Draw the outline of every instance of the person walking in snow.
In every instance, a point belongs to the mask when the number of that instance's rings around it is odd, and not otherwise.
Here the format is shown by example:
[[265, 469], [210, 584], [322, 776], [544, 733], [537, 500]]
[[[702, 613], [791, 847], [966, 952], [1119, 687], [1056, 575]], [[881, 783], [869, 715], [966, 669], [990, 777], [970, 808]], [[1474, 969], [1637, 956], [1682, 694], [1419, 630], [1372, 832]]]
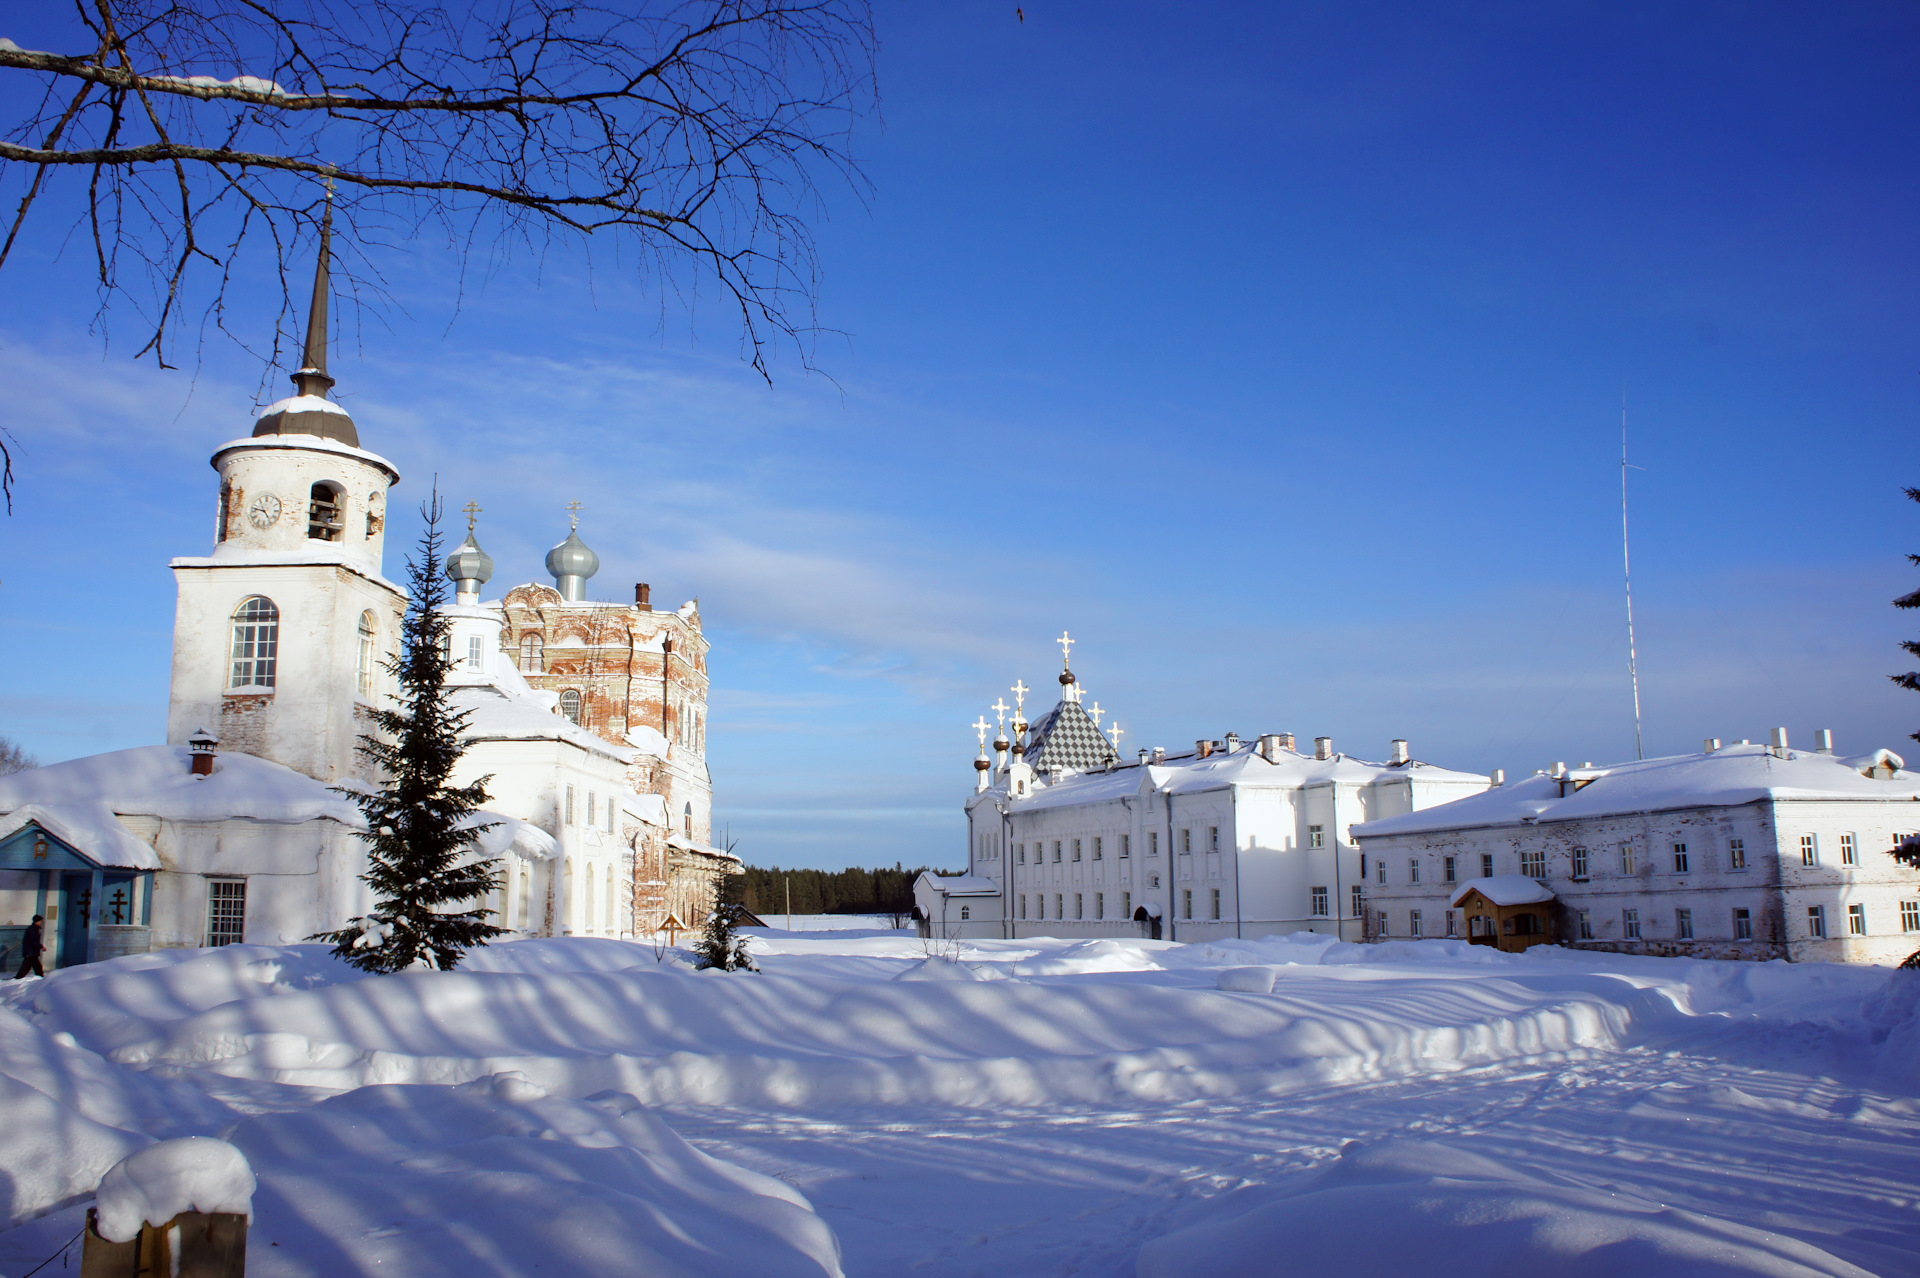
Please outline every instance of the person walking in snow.
[[36, 914], [25, 931], [22, 946], [23, 960], [14, 979], [24, 979], [30, 972], [43, 978], [45, 974], [41, 960], [44, 947], [42, 937], [44, 916]]

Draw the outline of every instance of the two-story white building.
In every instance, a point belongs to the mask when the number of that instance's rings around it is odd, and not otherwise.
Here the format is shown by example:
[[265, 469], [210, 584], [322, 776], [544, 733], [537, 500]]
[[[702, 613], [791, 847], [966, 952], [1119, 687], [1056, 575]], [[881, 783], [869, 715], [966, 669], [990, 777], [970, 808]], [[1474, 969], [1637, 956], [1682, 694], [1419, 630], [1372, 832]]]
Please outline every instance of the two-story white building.
[[1551, 941], [1615, 951], [1725, 958], [1898, 962], [1920, 946], [1920, 875], [1887, 855], [1902, 838], [1920, 832], [1920, 778], [1886, 749], [1855, 757], [1835, 756], [1828, 732], [1814, 751], [1790, 750], [1785, 729], [1777, 729], [1770, 745], [1707, 741], [1703, 752], [1600, 767], [1556, 767], [1524, 781], [1437, 807], [1372, 819], [1353, 832], [1369, 863], [1364, 895], [1371, 937], [1465, 936], [1461, 898], [1475, 879], [1517, 875], [1536, 881], [1553, 894]]
[[1486, 789], [1490, 778], [1414, 761], [1400, 740], [1382, 764], [1335, 752], [1330, 738], [1317, 738], [1311, 755], [1298, 752], [1290, 733], [1199, 741], [1189, 754], [1142, 750], [1126, 764], [1082, 706], [1072, 672], [1062, 675], [1063, 700], [1032, 726], [1015, 713], [1013, 739], [996, 739], [997, 762], [980, 755], [976, 793], [968, 800], [969, 865], [963, 876], [922, 875], [915, 889], [924, 932], [942, 937], [1145, 936], [1184, 941], [1317, 930], [1357, 940], [1363, 935], [1359, 853], [1345, 833], [1355, 823], [1422, 809]]

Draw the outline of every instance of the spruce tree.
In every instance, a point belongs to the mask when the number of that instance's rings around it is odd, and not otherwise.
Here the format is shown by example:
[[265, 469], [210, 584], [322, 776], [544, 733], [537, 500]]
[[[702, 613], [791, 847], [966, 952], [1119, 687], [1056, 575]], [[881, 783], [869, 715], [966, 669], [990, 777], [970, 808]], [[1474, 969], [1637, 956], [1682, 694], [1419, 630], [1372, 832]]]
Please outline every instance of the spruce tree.
[[[1895, 859], [1910, 867], [1920, 868], [1920, 835], [1909, 835], [1891, 852]], [[1920, 692], [1920, 670], [1890, 676], [1895, 683], [1911, 691]], [[1920, 588], [1894, 600], [1894, 606], [1903, 609], [1920, 609]], [[1920, 641], [1907, 640], [1900, 643], [1901, 648], [1912, 656], [1920, 657]], [[1916, 951], [1901, 964], [1902, 968], [1920, 971], [1920, 951]], [[1909, 487], [1904, 490], [1907, 496], [1916, 502], [1920, 502], [1920, 488]], [[1920, 555], [1908, 554], [1908, 558], [1915, 566], [1920, 566]], [[1920, 732], [1914, 732], [1911, 738], [1920, 742]]]
[[375, 787], [337, 787], [361, 808], [368, 828], [356, 836], [369, 843], [369, 869], [360, 877], [376, 894], [375, 910], [341, 929], [312, 938], [333, 943], [335, 956], [368, 971], [396, 972], [428, 960], [441, 970], [453, 970], [465, 951], [507, 931], [490, 923], [492, 909], [457, 907], [484, 899], [498, 888], [497, 859], [476, 859], [476, 844], [489, 823], [472, 823], [473, 814], [487, 801], [486, 777], [461, 788], [446, 784], [465, 747], [461, 736], [466, 714], [450, 712], [444, 682], [451, 667], [445, 586], [440, 570], [442, 542], [438, 527], [442, 511], [437, 489], [422, 509], [425, 525], [416, 556], [408, 560], [410, 599], [399, 658], [384, 664], [399, 679], [401, 708], [373, 711], [377, 733], [361, 736], [361, 753], [376, 765], [385, 779]]
[[702, 938], [691, 947], [698, 960], [697, 969], [714, 968], [730, 972], [739, 970], [754, 971], [759, 970], [746, 950], [747, 938], [739, 935], [738, 929], [742, 906], [740, 900], [743, 876], [725, 875], [719, 883], [715, 908], [708, 916]]

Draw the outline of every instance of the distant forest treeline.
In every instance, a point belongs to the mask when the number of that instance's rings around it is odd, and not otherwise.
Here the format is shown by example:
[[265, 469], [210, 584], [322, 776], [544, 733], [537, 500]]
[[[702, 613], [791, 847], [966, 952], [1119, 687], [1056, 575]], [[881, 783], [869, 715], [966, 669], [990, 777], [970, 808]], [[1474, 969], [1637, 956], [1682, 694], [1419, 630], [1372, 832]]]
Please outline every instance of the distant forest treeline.
[[791, 889], [791, 909], [794, 914], [863, 914], [906, 913], [913, 907], [912, 885], [926, 867], [903, 868], [898, 862], [893, 868], [849, 868], [836, 871], [747, 866], [740, 889], [742, 902], [762, 918], [788, 910], [787, 889]]

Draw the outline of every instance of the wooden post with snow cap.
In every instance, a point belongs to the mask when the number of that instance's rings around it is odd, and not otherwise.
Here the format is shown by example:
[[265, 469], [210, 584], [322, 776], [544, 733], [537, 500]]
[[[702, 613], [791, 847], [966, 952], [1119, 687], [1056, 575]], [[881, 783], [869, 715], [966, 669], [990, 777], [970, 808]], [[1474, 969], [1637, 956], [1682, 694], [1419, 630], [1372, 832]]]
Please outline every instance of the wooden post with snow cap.
[[80, 1278], [244, 1278], [254, 1176], [243, 1154], [231, 1144], [206, 1137], [191, 1137], [152, 1144], [122, 1160], [106, 1173], [96, 1193], [96, 1206], [88, 1208]]

